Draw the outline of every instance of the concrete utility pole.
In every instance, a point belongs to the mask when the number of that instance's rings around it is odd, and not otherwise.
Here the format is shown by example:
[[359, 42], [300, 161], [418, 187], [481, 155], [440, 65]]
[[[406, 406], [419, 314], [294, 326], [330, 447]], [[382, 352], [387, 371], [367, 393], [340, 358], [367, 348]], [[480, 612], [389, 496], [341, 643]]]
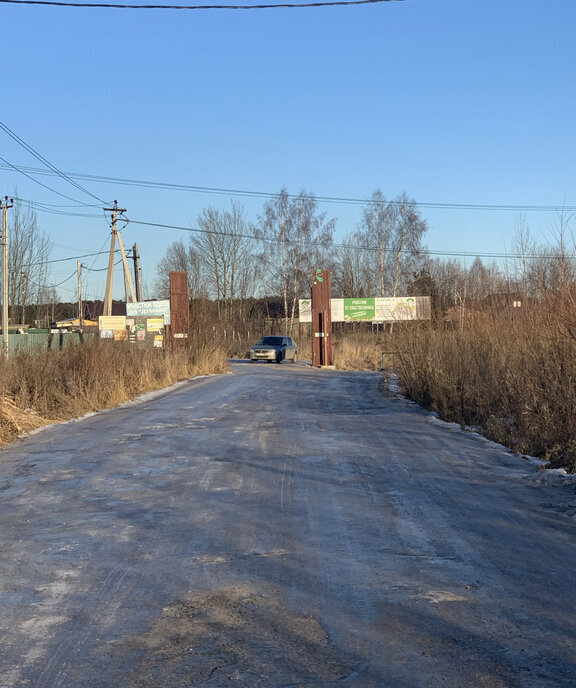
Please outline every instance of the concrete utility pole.
[[79, 327], [81, 331], [83, 324], [83, 313], [82, 292], [81, 273], [81, 269], [82, 265], [80, 261], [77, 262], [78, 284], [78, 309]]
[[[114, 263], [115, 243], [117, 237], [122, 257], [126, 284], [131, 293], [132, 301], [136, 300], [131, 278], [129, 274], [126, 256], [121, 238], [119, 232], [116, 228], [118, 213], [122, 214], [127, 210], [118, 208], [117, 201], [115, 200], [112, 208], [104, 208], [104, 210], [112, 213], [112, 220], [111, 239], [109, 260], [105, 293], [103, 315], [108, 316], [112, 316], [112, 303], [113, 281]], [[125, 276], [128, 272], [128, 277]]]
[[133, 246], [133, 255], [134, 267], [135, 283], [136, 301], [138, 302], [142, 301], [142, 279], [139, 250], [137, 242]]
[[131, 302], [136, 302], [136, 297], [134, 287], [128, 265], [127, 258], [124, 246], [121, 237], [119, 230], [117, 233], [118, 242], [123, 264], [124, 273], [125, 291], [125, 295], [126, 301], [127, 303], [129, 294]]
[[2, 355], [7, 357], [9, 353], [8, 316], [8, 240], [7, 217], [7, 209], [13, 207], [13, 199], [10, 199], [10, 205], [8, 202], [8, 197], [5, 196], [4, 201], [0, 200], [0, 207], [2, 210], [2, 235], [1, 239], [2, 243], [2, 276], [3, 280], [2, 291]]

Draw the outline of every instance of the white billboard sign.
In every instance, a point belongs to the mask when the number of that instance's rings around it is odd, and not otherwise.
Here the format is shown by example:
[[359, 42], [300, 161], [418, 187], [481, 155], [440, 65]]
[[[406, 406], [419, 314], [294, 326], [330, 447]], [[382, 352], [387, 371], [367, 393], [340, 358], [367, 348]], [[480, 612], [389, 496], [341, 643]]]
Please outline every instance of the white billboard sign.
[[126, 303], [126, 312], [127, 316], [132, 317], [138, 316], [143, 317], [151, 316], [164, 317], [164, 324], [168, 325], [171, 323], [170, 316], [170, 300], [160, 300], [156, 301], [149, 301]]
[[[331, 299], [331, 322], [389, 322], [419, 320], [429, 320], [431, 316], [430, 296], [421, 296], [419, 297], [380, 297], [336, 299]], [[311, 299], [300, 299], [299, 304], [299, 321], [303, 323], [312, 322]]]

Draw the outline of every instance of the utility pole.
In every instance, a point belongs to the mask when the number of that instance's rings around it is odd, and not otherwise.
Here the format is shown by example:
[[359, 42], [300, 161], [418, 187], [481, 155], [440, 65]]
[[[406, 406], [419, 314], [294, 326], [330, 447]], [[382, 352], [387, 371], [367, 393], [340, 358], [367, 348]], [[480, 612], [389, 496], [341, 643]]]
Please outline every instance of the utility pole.
[[78, 286], [78, 311], [79, 325], [79, 329], [82, 330], [83, 324], [83, 313], [82, 294], [81, 273], [81, 269], [82, 265], [80, 261], [77, 262]]
[[112, 316], [112, 310], [113, 277], [114, 267], [114, 258], [116, 237], [118, 237], [123, 258], [124, 270], [128, 269], [125, 255], [119, 234], [116, 228], [118, 213], [123, 214], [127, 210], [118, 208], [117, 201], [115, 200], [112, 208], [104, 208], [104, 210], [112, 213], [111, 241], [107, 277], [105, 292], [103, 314], [105, 316]]
[[136, 302], [136, 297], [134, 287], [128, 265], [127, 258], [124, 246], [119, 231], [117, 231], [117, 235], [119, 247], [121, 254], [123, 265], [124, 272], [125, 292], [126, 302], [128, 302], [129, 293], [131, 298], [131, 302]]
[[2, 354], [5, 358], [9, 355], [8, 316], [8, 240], [7, 217], [7, 210], [13, 206], [13, 199], [10, 199], [10, 205], [8, 202], [8, 197], [5, 196], [4, 201], [0, 200], [0, 207], [2, 210], [2, 234], [1, 238], [2, 244], [2, 282]]
[[133, 246], [133, 255], [134, 267], [135, 283], [136, 301], [138, 302], [142, 301], [142, 279], [139, 250], [137, 242]]

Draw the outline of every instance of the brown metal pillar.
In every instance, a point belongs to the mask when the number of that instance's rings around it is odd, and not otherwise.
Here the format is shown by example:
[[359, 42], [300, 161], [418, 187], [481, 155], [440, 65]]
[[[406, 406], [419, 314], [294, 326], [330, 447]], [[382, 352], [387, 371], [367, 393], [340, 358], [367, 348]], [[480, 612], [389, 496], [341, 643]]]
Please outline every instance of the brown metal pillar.
[[330, 271], [326, 270], [316, 269], [313, 276], [311, 295], [312, 321], [312, 365], [317, 367], [333, 365], [332, 344], [331, 300]]
[[184, 271], [172, 271], [169, 273], [170, 285], [170, 313], [171, 325], [169, 329], [171, 334], [172, 341], [187, 339], [190, 327], [189, 316], [189, 301], [188, 296], [187, 273]]

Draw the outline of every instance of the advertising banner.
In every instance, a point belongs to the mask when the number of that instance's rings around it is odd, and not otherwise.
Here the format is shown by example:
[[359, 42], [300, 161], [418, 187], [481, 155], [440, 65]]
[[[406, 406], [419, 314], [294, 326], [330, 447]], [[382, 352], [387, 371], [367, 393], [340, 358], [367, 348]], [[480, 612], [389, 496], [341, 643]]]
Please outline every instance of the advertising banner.
[[343, 317], [344, 321], [373, 321], [375, 318], [375, 298], [360, 298], [358, 299], [343, 299]]
[[[430, 296], [419, 296], [417, 297], [375, 297], [347, 299], [331, 299], [331, 322], [389, 322], [419, 320], [429, 320], [431, 316]], [[301, 323], [312, 322], [312, 317], [309, 300], [299, 300], [299, 319]]]
[[164, 323], [162, 317], [156, 317], [152, 318], [140, 316], [136, 316], [126, 319], [126, 322], [129, 342], [135, 345], [139, 348], [164, 348]]
[[102, 339], [125, 340], [127, 339], [126, 321], [126, 316], [99, 316], [99, 326], [100, 336]]
[[168, 325], [171, 323], [170, 316], [170, 300], [160, 300], [156, 301], [147, 301], [128, 303], [126, 305], [126, 312], [128, 317], [141, 316], [139, 317], [149, 316], [155, 316], [159, 317], [163, 316], [164, 320], [164, 324]]

